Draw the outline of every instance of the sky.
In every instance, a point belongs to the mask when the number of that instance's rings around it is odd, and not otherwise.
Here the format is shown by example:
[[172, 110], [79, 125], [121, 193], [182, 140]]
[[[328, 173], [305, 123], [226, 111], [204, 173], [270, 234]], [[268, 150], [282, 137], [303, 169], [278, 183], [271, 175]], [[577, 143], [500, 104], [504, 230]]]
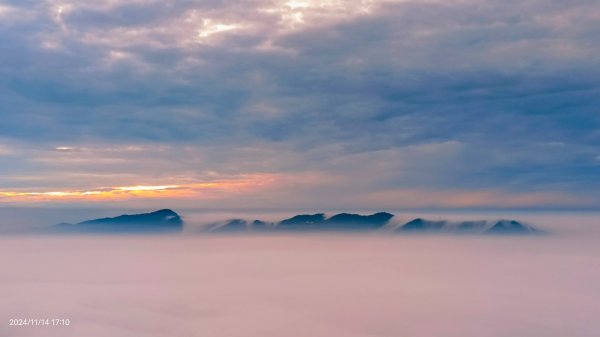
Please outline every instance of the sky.
[[245, 208], [599, 208], [600, 191], [600, 2], [591, 0], [492, 0], [420, 1], [376, 0], [209, 1], [97, 0], [58, 1], [0, 0], [0, 206], [78, 206]]

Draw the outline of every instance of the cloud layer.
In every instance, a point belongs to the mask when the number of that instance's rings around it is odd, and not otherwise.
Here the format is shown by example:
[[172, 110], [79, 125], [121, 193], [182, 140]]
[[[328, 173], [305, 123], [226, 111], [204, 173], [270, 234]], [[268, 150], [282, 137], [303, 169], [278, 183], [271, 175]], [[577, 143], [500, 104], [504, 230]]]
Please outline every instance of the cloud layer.
[[[343, 236], [272, 236], [191, 238], [179, 237], [43, 237], [1, 237], [0, 260], [5, 266], [0, 272], [2, 278], [0, 315], [7, 323], [0, 326], [0, 333], [5, 336], [49, 337], [160, 336], [184, 337], [202, 334], [218, 337], [405, 336], [491, 337], [501, 335], [520, 337], [540, 336], [557, 337], [569, 336], [596, 337], [600, 331], [597, 313], [600, 309], [600, 286], [597, 281], [598, 235], [587, 235], [497, 240], [486, 238]], [[47, 318], [69, 318], [72, 324], [67, 327], [39, 326], [8, 326], [8, 319]]]
[[[596, 181], [600, 181], [599, 53], [600, 5], [595, 1], [342, 1], [110, 1], [0, 1], [0, 189], [5, 192], [81, 191], [109, 186], [156, 186], [204, 183], [250, 176], [268, 176], [274, 182], [252, 194], [267, 203], [346, 205], [351, 201], [356, 204], [409, 199], [412, 206], [459, 205], [466, 195], [494, 195], [467, 203], [463, 206], [514, 206], [513, 197], [530, 200], [525, 206], [594, 206], [600, 199]], [[430, 201], [440, 195], [450, 195], [448, 202]], [[239, 194], [229, 200], [240, 203]], [[407, 195], [426, 195], [415, 200]]]

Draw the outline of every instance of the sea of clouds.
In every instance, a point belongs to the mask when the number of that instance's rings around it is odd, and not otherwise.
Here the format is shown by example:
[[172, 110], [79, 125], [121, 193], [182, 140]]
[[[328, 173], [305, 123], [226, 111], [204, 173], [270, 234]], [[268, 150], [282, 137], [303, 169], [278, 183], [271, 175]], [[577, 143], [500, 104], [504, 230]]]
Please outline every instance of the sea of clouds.
[[[122, 237], [5, 235], [0, 238], [0, 336], [89, 337], [191, 336], [232, 337], [304, 337], [308, 336], [355, 337], [377, 336], [446, 337], [558, 337], [571, 336], [590, 337], [600, 335], [600, 322], [596, 319], [600, 308], [600, 237], [593, 231], [576, 230], [531, 237], [433, 236], [402, 236], [322, 234], [282, 235], [224, 235], [126, 236]], [[72, 324], [67, 327], [17, 327], [7, 325], [11, 318], [69, 318]]]

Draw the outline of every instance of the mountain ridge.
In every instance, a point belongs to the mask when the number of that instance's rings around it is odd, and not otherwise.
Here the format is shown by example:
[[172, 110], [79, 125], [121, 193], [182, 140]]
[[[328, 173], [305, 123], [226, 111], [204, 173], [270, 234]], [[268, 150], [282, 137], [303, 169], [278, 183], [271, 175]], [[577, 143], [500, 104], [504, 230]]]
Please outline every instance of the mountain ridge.
[[422, 233], [473, 234], [515, 235], [538, 234], [543, 232], [530, 225], [514, 220], [471, 220], [456, 222], [444, 220], [428, 220], [421, 218], [416, 218], [405, 223], [393, 227], [390, 221], [395, 215], [385, 212], [379, 212], [374, 214], [366, 215], [347, 213], [341, 213], [326, 217], [324, 213], [301, 214], [276, 222], [269, 222], [258, 220], [233, 219], [223, 222], [213, 223], [206, 227], [204, 231], [210, 233], [268, 231], [276, 232], [289, 231], [378, 231], [399, 234]]
[[114, 217], [107, 217], [83, 221], [75, 224], [65, 223], [60, 223], [52, 227], [55, 231], [64, 232], [72, 232], [83, 233], [87, 232], [114, 233], [131, 233], [158, 232], [162, 233], [167, 232], [178, 232], [183, 230], [184, 223], [181, 217], [177, 213], [170, 209], [163, 209], [153, 212], [137, 214], [125, 214]]
[[[530, 225], [514, 220], [503, 219], [494, 221], [482, 220], [473, 220], [454, 222], [443, 220], [429, 220], [422, 218], [416, 218], [403, 224], [392, 223], [393, 214], [386, 212], [378, 212], [366, 215], [350, 213], [339, 213], [327, 217], [325, 213], [299, 214], [277, 222], [270, 222], [259, 220], [234, 219], [210, 224], [204, 227], [202, 231], [208, 233], [265, 232], [278, 232], [343, 231], [347, 232], [358, 231], [384, 232], [396, 234], [431, 233], [505, 235], [520, 235], [539, 234], [543, 232]], [[151, 213], [131, 214], [125, 214], [114, 217], [107, 217], [83, 221], [75, 224], [63, 223], [52, 226], [53, 232], [74, 233], [162, 233], [183, 231], [184, 223], [180, 215], [169, 209], [162, 209]]]

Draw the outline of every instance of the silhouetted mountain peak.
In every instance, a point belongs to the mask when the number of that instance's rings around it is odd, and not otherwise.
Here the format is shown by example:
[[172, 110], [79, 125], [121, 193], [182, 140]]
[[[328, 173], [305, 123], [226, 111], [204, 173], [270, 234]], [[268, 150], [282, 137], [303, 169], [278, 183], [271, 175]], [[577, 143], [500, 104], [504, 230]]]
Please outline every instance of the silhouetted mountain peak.
[[434, 232], [447, 233], [466, 234], [470, 233], [475, 234], [527, 234], [540, 232], [530, 226], [526, 225], [514, 220], [502, 220], [495, 222], [490, 222], [482, 220], [475, 221], [450, 222], [443, 220], [434, 221], [417, 218], [397, 228], [397, 231], [406, 232]]
[[495, 223], [492, 227], [485, 231], [486, 234], [532, 234], [538, 232], [535, 228], [524, 224], [514, 220], [500, 220]]
[[259, 220], [255, 220], [251, 222], [246, 220], [240, 219], [232, 219], [225, 222], [220, 222], [214, 223], [206, 227], [204, 231], [215, 233], [238, 232], [250, 231], [254, 230], [261, 231], [272, 229], [274, 224], [267, 222]]
[[311, 214], [313, 215], [307, 214], [297, 215], [291, 218], [283, 220], [278, 224], [280, 225], [292, 225], [313, 224], [320, 223], [324, 221], [325, 219], [325, 214], [323, 213], [319, 213], [315, 214]]
[[445, 226], [448, 222], [442, 220], [436, 221], [426, 220], [421, 218], [417, 218], [411, 221], [410, 221], [398, 229], [401, 231], [432, 231], [439, 230]]
[[370, 215], [364, 215], [345, 213], [341, 213], [333, 216], [326, 221], [334, 223], [370, 223], [383, 224], [389, 221], [394, 215], [386, 212], [380, 212]]
[[115, 217], [110, 217], [84, 221], [74, 225], [62, 223], [53, 227], [58, 230], [82, 232], [116, 232], [120, 233], [135, 232], [154, 232], [181, 231], [183, 227], [183, 221], [177, 213], [169, 209], [163, 209], [154, 212], [148, 213], [128, 215], [122, 215]]
[[381, 212], [370, 215], [364, 215], [345, 213], [337, 214], [327, 219], [324, 213], [308, 214], [300, 214], [276, 223], [255, 220], [251, 222], [240, 219], [235, 219], [210, 225], [205, 228], [207, 232], [235, 232], [252, 230], [259, 231], [267, 231], [290, 230], [295, 231], [318, 230], [362, 230], [377, 229], [386, 225], [393, 216], [393, 214]]

